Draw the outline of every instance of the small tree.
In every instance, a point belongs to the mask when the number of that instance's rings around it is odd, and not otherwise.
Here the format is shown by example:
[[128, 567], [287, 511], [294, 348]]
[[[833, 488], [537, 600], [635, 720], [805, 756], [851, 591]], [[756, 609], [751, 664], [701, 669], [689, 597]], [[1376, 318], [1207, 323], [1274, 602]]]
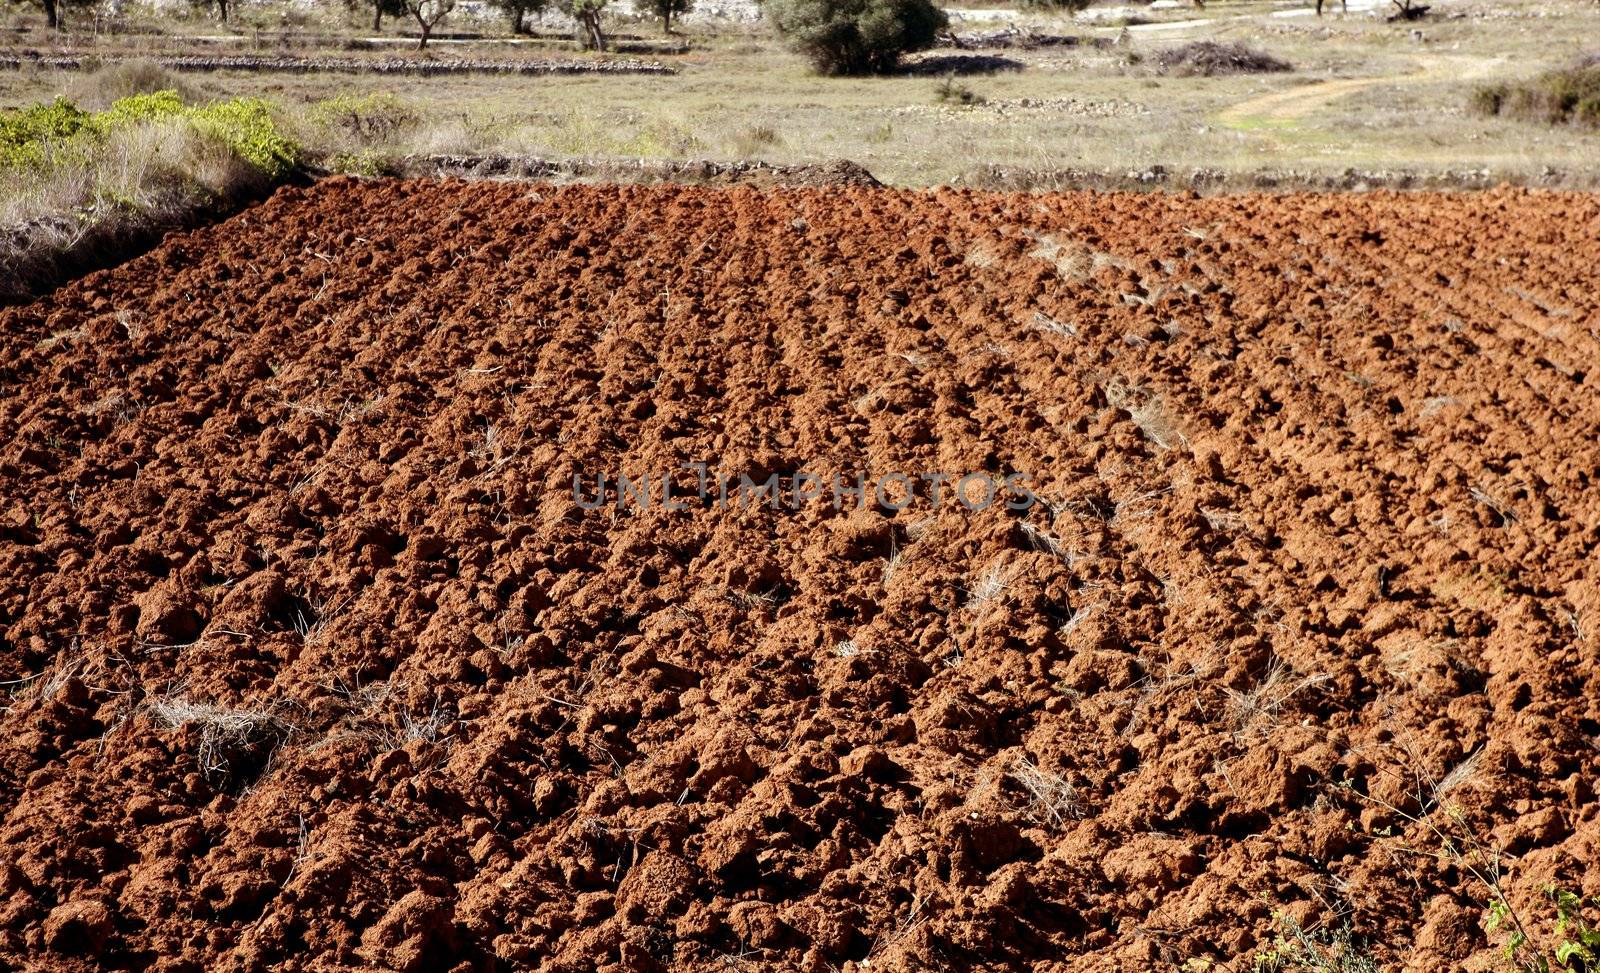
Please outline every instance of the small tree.
[[228, 24], [231, 4], [231, 0], [193, 0], [194, 5], [199, 7], [206, 8], [215, 7], [218, 13], [220, 21], [224, 24]]
[[664, 33], [672, 34], [672, 19], [676, 16], [680, 16], [689, 12], [693, 6], [693, 0], [635, 0], [635, 9], [641, 13], [647, 13], [658, 17], [661, 21]]
[[375, 32], [381, 31], [384, 17], [398, 17], [405, 16], [409, 11], [403, 0], [346, 0], [347, 4], [352, 10], [366, 8], [371, 8], [373, 16], [371, 29]]
[[45, 15], [47, 27], [52, 30], [59, 29], [63, 15], [68, 8], [93, 6], [96, 0], [37, 0], [37, 5], [41, 7]]
[[529, 15], [541, 13], [548, 5], [549, 0], [489, 0], [490, 5], [500, 10], [507, 16], [511, 32], [515, 35], [523, 35], [529, 33], [526, 20]]
[[602, 16], [608, 0], [559, 0], [560, 9], [577, 22], [579, 38], [585, 48], [600, 51], [606, 51], [606, 41], [602, 26]]
[[433, 29], [456, 8], [456, 0], [404, 0], [405, 8], [418, 23], [420, 32], [418, 50], [425, 49]]
[[929, 48], [949, 22], [944, 13], [928, 0], [767, 0], [766, 9], [776, 28], [802, 53], [808, 56], [819, 71], [830, 75], [888, 73], [897, 67], [902, 54]]

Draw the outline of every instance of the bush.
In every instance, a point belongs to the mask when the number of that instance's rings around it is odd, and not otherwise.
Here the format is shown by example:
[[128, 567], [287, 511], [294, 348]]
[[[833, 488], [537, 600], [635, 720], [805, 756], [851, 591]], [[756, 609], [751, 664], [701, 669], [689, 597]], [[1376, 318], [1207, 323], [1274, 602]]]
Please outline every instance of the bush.
[[1209, 76], [1231, 74], [1291, 72], [1292, 65], [1267, 53], [1238, 42], [1228, 43], [1201, 41], [1170, 48], [1159, 53], [1155, 59], [1159, 71], [1164, 74]]
[[1574, 67], [1552, 71], [1529, 80], [1480, 87], [1473, 95], [1473, 106], [1482, 113], [1550, 124], [1570, 124], [1600, 129], [1600, 63], [1587, 58]]
[[185, 106], [176, 91], [166, 90], [143, 94], [134, 95], [114, 101], [106, 110], [93, 115], [93, 127], [103, 134], [120, 126], [174, 117], [185, 112]]
[[274, 123], [269, 105], [260, 98], [238, 98], [192, 110], [189, 115], [198, 130], [212, 134], [230, 146], [239, 156], [274, 180], [286, 178], [300, 163], [301, 149], [298, 143], [281, 133]]
[[902, 55], [931, 47], [948, 22], [945, 14], [928, 0], [768, 0], [767, 11], [778, 31], [811, 60], [819, 72], [831, 75], [887, 73], [896, 68]]

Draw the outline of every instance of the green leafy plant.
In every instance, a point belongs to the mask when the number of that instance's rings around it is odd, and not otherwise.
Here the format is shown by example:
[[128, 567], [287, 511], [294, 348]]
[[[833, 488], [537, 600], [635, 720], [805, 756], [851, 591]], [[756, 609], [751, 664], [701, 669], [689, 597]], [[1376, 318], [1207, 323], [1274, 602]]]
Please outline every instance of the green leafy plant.
[[18, 168], [42, 164], [47, 158], [50, 145], [72, 138], [92, 123], [92, 115], [59, 98], [52, 102], [0, 113], [0, 166]]
[[[1583, 914], [1583, 898], [1576, 893], [1548, 884], [1542, 891], [1556, 909], [1555, 941], [1546, 948], [1539, 948], [1534, 945], [1527, 930], [1514, 921], [1514, 914], [1505, 900], [1498, 898], [1490, 902], [1485, 929], [1490, 934], [1505, 933], [1506, 938], [1501, 947], [1502, 955], [1517, 973], [1594, 973], [1600, 969], [1600, 929], [1595, 928]], [[1591, 900], [1594, 906], [1600, 907], [1600, 896]]]
[[1357, 943], [1352, 929], [1346, 924], [1335, 930], [1307, 930], [1294, 918], [1280, 911], [1273, 911], [1272, 916], [1279, 929], [1272, 947], [1256, 953], [1253, 965], [1254, 973], [1289, 973], [1293, 971], [1313, 971], [1317, 973], [1377, 973], [1378, 968], [1374, 960]]
[[109, 134], [137, 125], [175, 119], [186, 120], [197, 132], [215, 138], [232, 149], [240, 158], [273, 179], [284, 178], [300, 163], [301, 146], [276, 128], [269, 105], [258, 98], [240, 98], [199, 107], [186, 106], [176, 92], [169, 90], [120, 98], [103, 112], [89, 113], [64, 100], [0, 114], [0, 166], [13, 168], [46, 166], [66, 158], [81, 159]]

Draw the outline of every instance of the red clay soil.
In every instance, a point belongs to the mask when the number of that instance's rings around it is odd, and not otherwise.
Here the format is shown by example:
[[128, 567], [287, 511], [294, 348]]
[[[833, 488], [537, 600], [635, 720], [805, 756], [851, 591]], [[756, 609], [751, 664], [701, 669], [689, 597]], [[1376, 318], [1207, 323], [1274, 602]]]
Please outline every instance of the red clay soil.
[[[0, 678], [12, 680], [0, 749], [0, 965], [43, 970], [1248, 970], [1284, 929], [1381, 969], [1489, 969], [1506, 934], [1484, 931], [1486, 856], [1537, 944], [1555, 935], [1546, 884], [1600, 895], [1600, 443], [1600, 199], [1576, 194], [1193, 196], [607, 187], [332, 180], [273, 200], [0, 318]], [[1041, 503], [1025, 511], [918, 500], [904, 511], [789, 508], [583, 509], [571, 477], [665, 472], [698, 460], [725, 474], [1025, 473]]]

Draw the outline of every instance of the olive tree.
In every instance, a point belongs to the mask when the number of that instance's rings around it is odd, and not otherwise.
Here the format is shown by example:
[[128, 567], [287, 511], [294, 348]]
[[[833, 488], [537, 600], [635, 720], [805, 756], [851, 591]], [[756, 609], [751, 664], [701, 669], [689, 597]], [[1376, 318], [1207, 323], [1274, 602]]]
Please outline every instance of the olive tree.
[[435, 27], [447, 17], [456, 7], [456, 0], [404, 0], [405, 9], [418, 24], [420, 33], [418, 50], [425, 49]]
[[511, 32], [515, 35], [521, 35], [529, 33], [526, 21], [529, 15], [536, 15], [542, 12], [548, 5], [549, 0], [489, 0], [490, 5], [498, 9], [506, 15]]
[[57, 29], [61, 24], [62, 16], [67, 9], [75, 7], [86, 8], [94, 5], [95, 0], [35, 0], [35, 5], [41, 8], [45, 14], [47, 27], [52, 30]]
[[602, 25], [602, 15], [609, 0], [558, 0], [560, 10], [577, 21], [579, 38], [585, 48], [600, 51], [606, 51], [606, 40]]
[[635, 9], [641, 13], [650, 14], [660, 19], [664, 33], [672, 33], [672, 18], [688, 13], [693, 8], [693, 0], [635, 0]]
[[347, 6], [354, 10], [365, 8], [370, 8], [373, 16], [372, 23], [373, 32], [381, 31], [384, 17], [399, 17], [404, 16], [408, 13], [408, 9], [403, 0], [346, 0]]
[[930, 48], [948, 22], [945, 14], [928, 0], [766, 0], [766, 11], [776, 29], [813, 62], [819, 72], [832, 75], [881, 74], [895, 70], [903, 54]]

